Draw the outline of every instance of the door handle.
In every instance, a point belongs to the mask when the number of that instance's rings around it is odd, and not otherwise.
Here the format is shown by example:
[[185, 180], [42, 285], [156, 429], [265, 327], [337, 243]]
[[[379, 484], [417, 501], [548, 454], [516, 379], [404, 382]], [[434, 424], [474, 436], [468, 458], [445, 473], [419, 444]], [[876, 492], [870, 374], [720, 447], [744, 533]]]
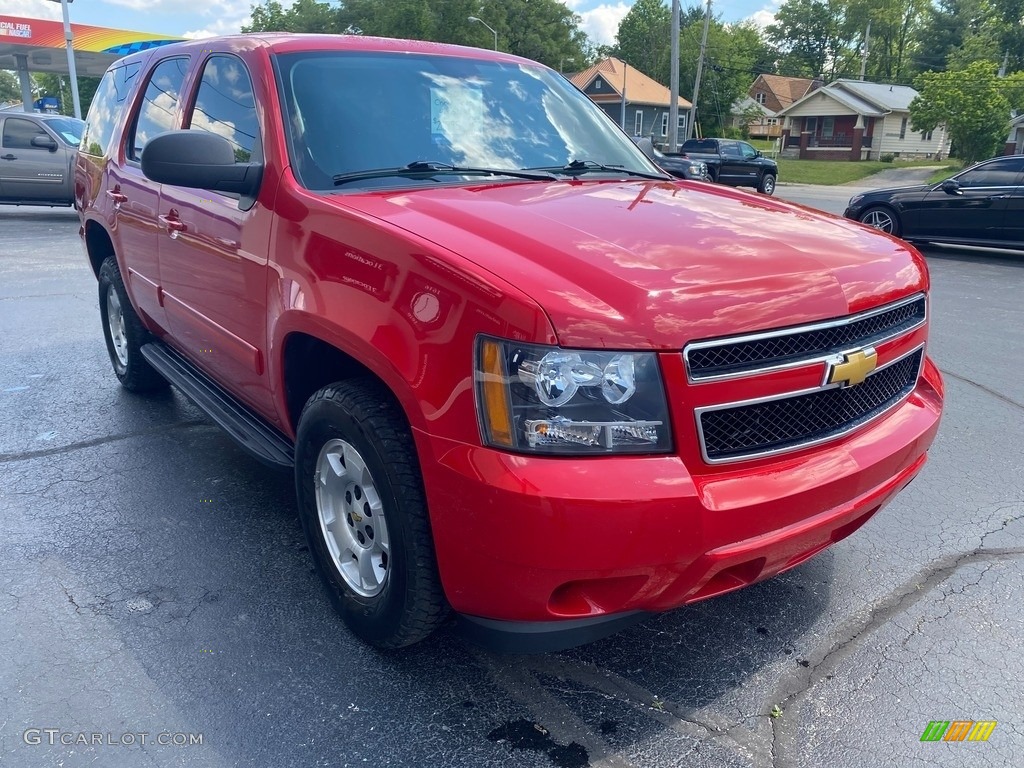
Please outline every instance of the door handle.
[[991, 196], [987, 199], [992, 200], [996, 200], [1011, 199], [1013, 195], [1007, 194], [1000, 194], [1002, 195]]
[[1, 156], [0, 155], [0, 159], [9, 160], [14, 160], [18, 158], [12, 154], [8, 153], [8, 154]]
[[159, 220], [166, 228], [170, 233], [173, 238], [177, 233], [186, 231], [186, 224], [179, 219], [176, 215], [159, 215]]
[[107, 190], [106, 195], [117, 203], [119, 204], [127, 202], [128, 199], [127, 196], [116, 190]]

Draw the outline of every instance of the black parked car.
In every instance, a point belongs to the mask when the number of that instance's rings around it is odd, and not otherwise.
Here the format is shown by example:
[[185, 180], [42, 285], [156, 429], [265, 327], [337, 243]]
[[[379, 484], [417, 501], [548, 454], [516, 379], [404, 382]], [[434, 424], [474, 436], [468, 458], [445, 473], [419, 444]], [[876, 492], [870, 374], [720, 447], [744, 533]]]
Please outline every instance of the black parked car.
[[754, 187], [763, 194], [770, 195], [774, 193], [779, 172], [777, 163], [746, 142], [719, 138], [704, 138], [686, 140], [681, 147], [681, 153], [693, 160], [701, 161], [706, 163], [710, 180], [723, 184]]
[[682, 155], [667, 155], [657, 150], [649, 138], [632, 137], [633, 140], [646, 156], [669, 174], [680, 179], [710, 181], [707, 164]]
[[1024, 154], [989, 159], [937, 184], [878, 190], [856, 195], [850, 201], [845, 216], [886, 232], [913, 241], [980, 245], [1009, 248], [1024, 248]]

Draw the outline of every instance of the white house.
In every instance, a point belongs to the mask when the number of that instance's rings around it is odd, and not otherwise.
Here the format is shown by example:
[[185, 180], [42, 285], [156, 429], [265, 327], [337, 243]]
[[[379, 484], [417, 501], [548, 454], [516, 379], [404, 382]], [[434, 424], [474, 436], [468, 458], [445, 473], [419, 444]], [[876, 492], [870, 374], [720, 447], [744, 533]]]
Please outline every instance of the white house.
[[909, 105], [918, 94], [912, 87], [840, 79], [809, 93], [780, 112], [785, 121], [783, 132], [785, 153], [805, 159], [877, 159], [886, 155], [902, 158], [942, 158], [948, 156], [950, 141], [944, 124], [929, 132], [914, 132], [910, 127]]

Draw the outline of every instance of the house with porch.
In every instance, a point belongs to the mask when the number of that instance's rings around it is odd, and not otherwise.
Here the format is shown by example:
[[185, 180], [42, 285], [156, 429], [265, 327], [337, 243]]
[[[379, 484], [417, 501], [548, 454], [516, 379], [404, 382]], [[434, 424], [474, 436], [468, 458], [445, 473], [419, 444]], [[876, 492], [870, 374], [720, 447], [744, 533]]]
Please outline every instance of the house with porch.
[[821, 86], [824, 81], [767, 74], [759, 74], [751, 85], [746, 96], [735, 104], [731, 111], [734, 117], [734, 124], [738, 127], [746, 126], [748, 135], [752, 138], [775, 139], [781, 137], [783, 118], [779, 118], [779, 113], [807, 94], [811, 90]]
[[948, 156], [950, 141], [945, 125], [938, 126], [933, 131], [915, 132], [910, 129], [910, 104], [918, 94], [912, 87], [841, 79], [810, 92], [778, 113], [785, 121], [782, 130], [784, 156], [828, 160], [844, 159], [855, 160], [879, 159], [887, 154], [899, 158], [943, 158]]
[[[653, 144], [663, 150], [667, 149], [669, 111], [671, 90], [616, 57], [609, 57], [584, 70], [569, 77], [570, 81], [581, 90], [617, 123], [624, 126], [625, 131], [633, 136], [650, 138]], [[679, 96], [678, 103], [678, 141], [683, 142], [686, 135], [686, 122], [691, 105], [689, 101]]]

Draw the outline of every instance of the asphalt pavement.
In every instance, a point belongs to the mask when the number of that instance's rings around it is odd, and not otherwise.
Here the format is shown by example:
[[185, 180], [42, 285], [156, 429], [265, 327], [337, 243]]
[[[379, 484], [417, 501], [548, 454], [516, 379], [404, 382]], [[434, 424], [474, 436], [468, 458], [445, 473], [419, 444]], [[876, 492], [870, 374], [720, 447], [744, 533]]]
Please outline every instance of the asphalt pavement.
[[[946, 375], [948, 407], [923, 475], [859, 532], [791, 572], [741, 591], [666, 614], [592, 645], [562, 653], [524, 657], [495, 655], [468, 644], [448, 628], [416, 647], [383, 654], [357, 642], [332, 613], [304, 545], [289, 476], [270, 473], [245, 454], [176, 392], [145, 399], [122, 391], [110, 371], [97, 312], [96, 283], [81, 250], [73, 211], [0, 207], [0, 766], [267, 766], [594, 767], [1012, 766], [1024, 755], [1024, 470], [1024, 380], [1016, 367], [1024, 355], [1024, 259], [941, 249], [928, 252], [933, 281], [931, 352]], [[921, 742], [921, 734], [933, 720], [997, 721], [987, 742]]]

